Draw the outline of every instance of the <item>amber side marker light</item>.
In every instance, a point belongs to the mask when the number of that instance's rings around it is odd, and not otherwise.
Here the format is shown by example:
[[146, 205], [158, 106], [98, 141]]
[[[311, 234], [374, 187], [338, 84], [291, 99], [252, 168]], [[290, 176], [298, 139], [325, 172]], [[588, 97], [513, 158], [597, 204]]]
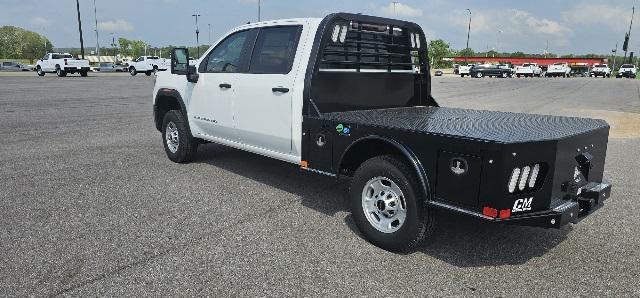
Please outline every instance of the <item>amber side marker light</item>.
[[308, 162], [303, 160], [303, 161], [300, 162], [300, 166], [303, 168], [307, 168], [308, 166]]

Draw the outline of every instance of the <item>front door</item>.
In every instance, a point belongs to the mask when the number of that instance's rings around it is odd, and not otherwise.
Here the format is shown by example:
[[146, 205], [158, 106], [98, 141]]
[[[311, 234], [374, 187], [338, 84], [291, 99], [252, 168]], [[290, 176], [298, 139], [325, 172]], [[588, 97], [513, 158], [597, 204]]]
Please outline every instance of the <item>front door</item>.
[[248, 53], [254, 31], [246, 30], [231, 34], [208, 53], [198, 66], [199, 80], [194, 86], [190, 105], [191, 109], [190, 114], [193, 134], [207, 139], [218, 138], [233, 141], [239, 140], [234, 129], [234, 119], [233, 102], [237, 88], [238, 72], [242, 71], [248, 57]]
[[238, 74], [236, 93], [234, 104], [234, 113], [236, 117], [236, 128], [241, 142], [247, 145], [280, 153], [289, 154], [292, 150], [292, 101], [294, 92], [299, 90], [293, 90], [296, 75], [299, 70], [294, 68], [294, 62], [302, 28], [301, 24], [300, 25], [284, 26], [261, 28], [258, 33], [250, 60], [250, 64], [247, 72]]

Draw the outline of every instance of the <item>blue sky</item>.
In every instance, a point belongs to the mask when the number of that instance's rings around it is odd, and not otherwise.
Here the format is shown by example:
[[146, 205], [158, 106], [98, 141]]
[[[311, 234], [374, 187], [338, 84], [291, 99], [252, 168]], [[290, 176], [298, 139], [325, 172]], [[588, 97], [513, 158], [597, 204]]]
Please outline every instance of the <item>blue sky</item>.
[[[456, 49], [465, 48], [468, 17], [467, 7], [472, 10], [472, 25], [470, 45], [476, 51], [496, 48], [502, 51], [522, 51], [530, 53], [541, 53], [549, 45], [549, 50], [554, 53], [589, 53], [608, 54], [618, 41], [621, 48], [624, 33], [628, 27], [634, 0], [538, 0], [534, 1], [506, 0], [463, 0], [457, 1], [435, 0], [399, 0], [394, 13], [392, 1], [357, 0], [325, 0], [319, 1], [287, 0], [262, 0], [262, 20], [271, 19], [301, 17], [321, 17], [329, 13], [342, 11], [393, 17], [414, 21], [422, 26], [429, 38], [441, 38], [447, 40]], [[110, 43], [112, 31], [116, 37], [140, 39], [154, 46], [195, 44], [195, 23], [192, 14], [196, 11], [203, 16], [199, 18], [201, 42], [206, 43], [209, 37], [207, 24], [211, 24], [212, 31], [211, 38], [213, 42], [232, 27], [257, 19], [257, 0], [96, 0], [101, 45]], [[0, 25], [13, 25], [46, 34], [57, 47], [79, 47], [75, 7], [75, 0], [0, 0]], [[93, 0], [80, 0], [85, 45], [95, 46]], [[640, 28], [633, 28], [629, 50], [640, 49]], [[636, 23], [640, 26], [640, 17]]]

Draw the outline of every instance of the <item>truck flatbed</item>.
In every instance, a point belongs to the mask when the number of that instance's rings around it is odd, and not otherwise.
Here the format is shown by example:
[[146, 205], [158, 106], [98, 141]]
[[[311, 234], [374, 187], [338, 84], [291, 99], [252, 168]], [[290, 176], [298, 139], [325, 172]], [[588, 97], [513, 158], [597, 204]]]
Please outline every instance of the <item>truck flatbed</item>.
[[398, 108], [364, 110], [328, 113], [322, 114], [322, 118], [338, 122], [399, 129], [430, 134], [445, 135], [507, 144], [539, 141], [564, 139], [608, 127], [608, 125], [604, 120], [585, 118], [531, 114], [439, 107], [402, 107]]

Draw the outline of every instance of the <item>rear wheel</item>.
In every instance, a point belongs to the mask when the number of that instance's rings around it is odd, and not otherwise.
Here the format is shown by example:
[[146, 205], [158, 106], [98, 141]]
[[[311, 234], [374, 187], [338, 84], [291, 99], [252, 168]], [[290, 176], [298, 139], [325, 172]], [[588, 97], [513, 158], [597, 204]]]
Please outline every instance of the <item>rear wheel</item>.
[[59, 77], [64, 77], [66, 76], [66, 72], [63, 70], [58, 66], [56, 68], [56, 75]]
[[129, 72], [131, 76], [135, 76], [137, 73], [136, 69], [134, 68], [136, 67], [130, 67], [129, 70]]
[[415, 174], [400, 156], [386, 155], [372, 158], [363, 163], [356, 171], [350, 189], [350, 205], [354, 221], [366, 239], [375, 245], [389, 251], [400, 252], [406, 252], [415, 249], [426, 236], [430, 235], [433, 230], [434, 220], [432, 211], [425, 203], [426, 199]]
[[509, 75], [505, 72], [504, 71], [501, 75], [502, 78], [507, 78], [508, 76]]
[[87, 77], [88, 75], [88, 71], [82, 71], [81, 69], [80, 74], [82, 77]]
[[150, 71], [146, 71], [145, 74], [147, 76], [152, 76], [150, 75], [154, 72]]
[[481, 78], [485, 75], [481, 72], [477, 72], [476, 75], [477, 78]]
[[172, 110], [167, 112], [163, 121], [163, 142], [165, 151], [169, 159], [177, 163], [186, 163], [191, 161], [195, 155], [198, 143], [194, 139], [189, 131], [187, 123], [180, 111]]

